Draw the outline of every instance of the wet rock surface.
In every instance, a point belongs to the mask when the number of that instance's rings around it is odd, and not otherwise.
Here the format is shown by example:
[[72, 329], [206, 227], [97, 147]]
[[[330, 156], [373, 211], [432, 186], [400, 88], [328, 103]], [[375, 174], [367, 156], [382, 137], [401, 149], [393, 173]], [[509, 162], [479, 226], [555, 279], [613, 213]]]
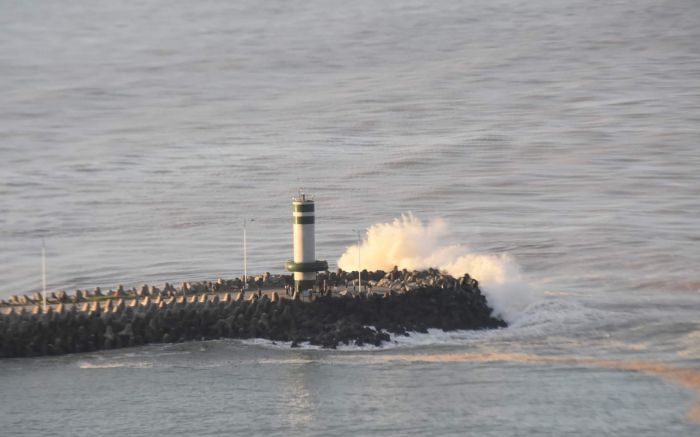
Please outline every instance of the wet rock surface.
[[[0, 357], [26, 357], [84, 352], [149, 344], [225, 338], [264, 338], [276, 341], [290, 342], [293, 348], [304, 342], [332, 349], [341, 344], [378, 345], [390, 340], [390, 334], [405, 335], [410, 331], [424, 332], [429, 328], [440, 328], [444, 330], [497, 328], [507, 326], [502, 320], [491, 317], [491, 311], [475, 280], [466, 275], [460, 279], [432, 270], [412, 272], [395, 270], [388, 272], [362, 272], [362, 282], [369, 291], [355, 292], [348, 287], [339, 292], [336, 287], [356, 283], [358, 272], [326, 272], [319, 275], [316, 293], [302, 300], [299, 296], [284, 298], [274, 290], [269, 296], [259, 290], [242, 293], [236, 286], [236, 280], [185, 284], [178, 290], [169, 284], [161, 290], [156, 287], [126, 290], [122, 286], [105, 301], [86, 302], [87, 297], [82, 294], [56, 296], [57, 306], [43, 311], [13, 308], [6, 314], [0, 315]], [[276, 285], [289, 285], [290, 277], [266, 275], [251, 281], [260, 281], [260, 285], [274, 280]], [[85, 294], [95, 298], [105, 298], [100, 289]], [[206, 292], [219, 293], [212, 296]]]

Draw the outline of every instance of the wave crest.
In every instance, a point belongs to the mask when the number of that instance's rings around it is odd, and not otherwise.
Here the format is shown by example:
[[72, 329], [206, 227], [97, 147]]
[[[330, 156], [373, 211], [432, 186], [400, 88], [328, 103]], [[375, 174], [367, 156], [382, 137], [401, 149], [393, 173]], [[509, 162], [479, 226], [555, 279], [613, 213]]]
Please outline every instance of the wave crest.
[[[538, 294], [524, 279], [520, 268], [513, 258], [505, 253], [497, 255], [473, 253], [465, 246], [457, 244], [449, 244], [450, 234], [447, 222], [439, 217], [425, 224], [411, 213], [407, 213], [389, 223], [378, 223], [367, 229], [365, 239], [358, 245], [349, 246], [337, 262], [338, 267], [347, 271], [361, 269], [389, 271], [395, 266], [401, 269], [414, 270], [437, 268], [455, 277], [460, 277], [467, 273], [479, 281], [482, 289], [494, 311], [494, 315], [502, 317], [507, 323], [513, 323], [524, 309], [538, 298]], [[358, 249], [361, 256], [361, 265], [358, 267]]]

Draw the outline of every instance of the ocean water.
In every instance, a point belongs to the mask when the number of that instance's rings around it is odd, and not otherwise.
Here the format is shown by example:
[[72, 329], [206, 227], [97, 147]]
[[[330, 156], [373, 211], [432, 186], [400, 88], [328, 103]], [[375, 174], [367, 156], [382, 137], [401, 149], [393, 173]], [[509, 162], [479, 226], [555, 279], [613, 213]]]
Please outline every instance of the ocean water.
[[40, 241], [46, 240], [50, 289], [105, 288], [242, 275], [242, 220], [249, 217], [249, 272], [279, 272], [291, 253], [290, 198], [301, 187], [317, 200], [317, 256], [335, 266], [360, 231], [410, 212], [425, 223], [440, 219], [446, 223], [443, 239], [473, 254], [506, 257], [519, 267], [517, 281], [536, 292], [512, 317], [511, 327], [499, 331], [414, 334], [381, 348], [295, 349], [264, 341], [215, 341], [0, 362], [0, 435], [417, 435], [692, 436], [700, 434], [700, 17], [700, 3], [694, 0], [536, 1], [513, 0], [348, 2], [292, 1], [0, 1], [0, 298], [40, 290]]

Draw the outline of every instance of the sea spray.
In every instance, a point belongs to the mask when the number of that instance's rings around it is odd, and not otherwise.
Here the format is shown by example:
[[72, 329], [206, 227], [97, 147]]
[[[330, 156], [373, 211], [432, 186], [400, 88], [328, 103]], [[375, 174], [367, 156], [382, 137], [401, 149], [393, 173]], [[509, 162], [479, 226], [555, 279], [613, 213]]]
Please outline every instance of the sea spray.
[[[395, 265], [402, 269], [417, 270], [435, 267], [456, 277], [467, 273], [479, 281], [495, 316], [501, 317], [509, 323], [514, 322], [525, 308], [537, 299], [538, 293], [524, 280], [519, 266], [511, 256], [504, 254], [497, 255], [473, 253], [465, 246], [457, 244], [450, 244], [450, 234], [447, 222], [439, 217], [424, 224], [421, 220], [409, 212], [388, 223], [377, 223], [369, 228], [360, 248], [361, 268], [369, 270], [391, 270]], [[354, 245], [347, 248], [338, 261], [338, 267], [345, 270], [358, 270], [358, 246]]]

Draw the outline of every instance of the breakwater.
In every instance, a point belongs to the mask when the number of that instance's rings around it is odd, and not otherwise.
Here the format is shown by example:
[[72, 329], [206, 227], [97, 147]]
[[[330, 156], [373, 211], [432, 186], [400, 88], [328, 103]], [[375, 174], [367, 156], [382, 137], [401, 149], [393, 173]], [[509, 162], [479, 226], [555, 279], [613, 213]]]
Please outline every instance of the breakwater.
[[458, 279], [434, 270], [412, 272], [395, 270], [388, 272], [362, 272], [364, 291], [356, 291], [357, 272], [327, 272], [319, 275], [314, 292], [307, 296], [285, 292], [291, 278], [284, 275], [274, 276], [268, 274], [251, 280], [256, 290], [231, 292], [241, 281], [237, 280], [184, 284], [179, 290], [167, 285], [162, 288], [144, 286], [141, 290], [119, 288], [104, 295], [99, 292], [55, 295], [56, 301], [45, 309], [39, 305], [17, 303], [6, 307], [5, 314], [0, 315], [0, 357], [21, 357], [73, 353], [142, 345], [150, 343], [164, 343], [223, 338], [260, 338], [292, 342], [293, 347], [303, 342], [333, 349], [340, 344], [377, 345], [390, 340], [390, 334], [407, 335], [408, 331], [425, 332], [429, 327], [447, 330], [499, 328], [506, 325], [502, 320], [491, 317], [491, 311], [475, 280], [466, 275]]

